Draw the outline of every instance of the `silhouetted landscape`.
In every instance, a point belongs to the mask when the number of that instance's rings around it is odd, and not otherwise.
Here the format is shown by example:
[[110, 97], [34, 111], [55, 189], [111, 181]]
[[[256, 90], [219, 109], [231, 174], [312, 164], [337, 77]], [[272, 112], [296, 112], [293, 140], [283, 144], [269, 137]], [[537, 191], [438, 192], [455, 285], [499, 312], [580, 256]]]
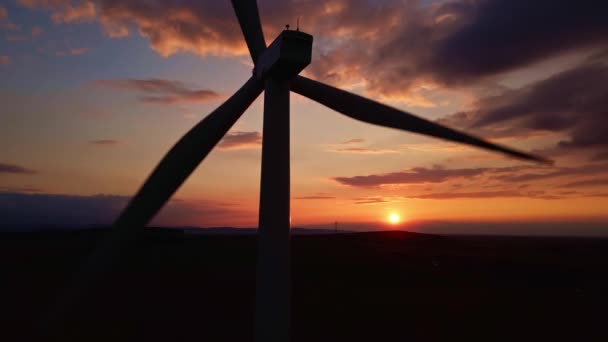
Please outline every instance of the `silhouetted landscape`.
[[[463, 340], [606, 341], [605, 315], [608, 304], [608, 239], [527, 237], [443, 236], [393, 231], [312, 235], [293, 235], [292, 244], [292, 341], [418, 341]], [[150, 229], [128, 252], [117, 266], [72, 313], [68, 326], [56, 339], [64, 341], [184, 341], [197, 340], [220, 341], [248, 341], [253, 339], [256, 249], [256, 234], [184, 234], [179, 230]], [[36, 328], [53, 300], [105, 231], [101, 229], [87, 231], [2, 233], [0, 238], [2, 339], [6, 341], [27, 340], [38, 335]]]

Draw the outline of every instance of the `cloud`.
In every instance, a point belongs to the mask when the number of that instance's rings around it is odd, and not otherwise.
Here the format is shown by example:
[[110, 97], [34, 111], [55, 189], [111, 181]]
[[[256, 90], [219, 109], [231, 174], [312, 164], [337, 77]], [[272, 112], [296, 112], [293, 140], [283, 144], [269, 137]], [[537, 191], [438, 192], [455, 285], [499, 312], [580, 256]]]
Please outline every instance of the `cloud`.
[[569, 198], [584, 197], [608, 197], [608, 193], [583, 193], [575, 191], [565, 192], [558, 192], [554, 194], [551, 194], [544, 191], [533, 191], [525, 192], [507, 190], [503, 191], [490, 191], [468, 192], [443, 192], [405, 196], [408, 198], [417, 199], [450, 200], [453, 199], [462, 199], [507, 198], [526, 198], [548, 200], [557, 200]]
[[326, 195], [316, 194], [318, 195], [304, 196], [299, 196], [293, 197], [293, 199], [300, 200], [319, 200], [334, 199], [337, 197]]
[[40, 193], [44, 191], [40, 188], [27, 186], [0, 186], [0, 193], [3, 192], [10, 192], [29, 193]]
[[[516, 2], [508, 0], [399, 1], [334, 0], [330, 2], [265, 0], [258, 3], [268, 44], [284, 26], [286, 18], [302, 18], [300, 27], [316, 36], [314, 63], [308, 70], [314, 77], [339, 85], [363, 84], [365, 92], [384, 97], [399, 99], [413, 105], [432, 106], [434, 102], [426, 98], [425, 91], [437, 86], [448, 86], [474, 82], [573, 50], [605, 47], [608, 25], [604, 17], [608, 4], [590, 0]], [[247, 56], [247, 49], [231, 5], [226, 1], [180, 1], [106, 0], [73, 2], [66, 0], [18, 0], [23, 6], [52, 10], [51, 16], [56, 23], [66, 23], [97, 20], [110, 37], [124, 37], [135, 31], [150, 41], [150, 47], [163, 56], [183, 52], [221, 56]]]
[[452, 178], [470, 178], [481, 175], [488, 171], [494, 169], [482, 168], [456, 169], [448, 169], [438, 166], [431, 168], [418, 167], [403, 171], [380, 174], [375, 174], [362, 176], [344, 177], [335, 177], [334, 180], [341, 184], [357, 187], [372, 187], [390, 184], [408, 184], [431, 183], [440, 183]]
[[180, 52], [190, 52], [202, 55], [214, 55], [223, 56], [246, 55], [247, 50], [241, 36], [241, 32], [230, 4], [226, 2], [208, 1], [184, 1], [180, 2], [168, 1], [154, 2], [130, 1], [100, 1], [99, 5], [100, 13], [100, 20], [107, 34], [113, 37], [123, 37], [128, 35], [133, 25], [141, 35], [149, 39], [151, 48], [163, 56], [167, 56]]
[[[608, 4], [593, 0], [567, 1], [542, 0], [530, 2], [504, 0], [400, 1], [336, 0], [332, 2], [260, 0], [260, 11], [268, 44], [284, 26], [286, 18], [302, 17], [301, 28], [315, 35], [314, 62], [307, 70], [313, 77], [338, 85], [360, 85], [368, 95], [398, 100], [412, 105], [433, 106], [436, 102], [428, 98], [427, 90], [477, 83], [484, 79], [571, 51], [607, 47], [608, 22], [604, 17]], [[247, 56], [247, 50], [231, 6], [227, 1], [165, 1], [111, 0], [83, 1], [74, 6], [69, 0], [19, 0], [22, 4], [32, 8], [47, 8], [56, 22], [75, 22], [96, 19], [110, 37], [124, 37], [135, 31], [149, 40], [151, 48], [163, 56], [184, 52], [206, 55], [227, 56]]]
[[575, 188], [582, 187], [599, 186], [603, 186], [608, 185], [608, 179], [589, 179], [591, 180], [586, 180], [568, 183], [561, 186], [559, 187], [566, 188]]
[[70, 49], [70, 54], [75, 55], [81, 55], [86, 53], [90, 50], [87, 48], [74, 48]]
[[18, 193], [0, 193], [0, 215], [3, 219], [3, 226], [11, 227], [36, 226], [40, 225], [51, 226], [65, 226], [99, 224], [110, 224], [119, 212], [128, 202], [128, 197], [107, 195], [81, 196], [71, 195], [38, 194]]
[[75, 1], [67, 0], [18, 0], [17, 2], [23, 6], [32, 9], [52, 10], [51, 18], [55, 24], [79, 23], [96, 21], [97, 13], [94, 1], [84, 0]]
[[353, 199], [354, 203], [354, 204], [361, 205], [376, 204], [381, 203], [385, 203], [394, 202], [391, 200], [389, 200], [381, 196], [370, 196], [366, 197], [361, 197], [355, 198]]
[[103, 139], [99, 140], [92, 140], [88, 142], [89, 144], [99, 146], [115, 146], [120, 144], [121, 142], [117, 140], [107, 139]]
[[[439, 166], [431, 168], [418, 167], [403, 171], [372, 175], [332, 178], [339, 183], [353, 187], [370, 188], [391, 185], [397, 185], [441, 184], [440, 190], [432, 193], [415, 193], [406, 195], [405, 198], [429, 199], [491, 198], [508, 197], [523, 197], [550, 200], [574, 197], [602, 197], [594, 195], [584, 189], [591, 187], [597, 188], [608, 184], [608, 179], [585, 179], [578, 181], [581, 177], [587, 177], [595, 175], [604, 175], [608, 170], [608, 164], [590, 164], [577, 167], [553, 167], [528, 165], [507, 167], [486, 168], [449, 169]], [[576, 189], [580, 191], [552, 192], [553, 188], [563, 188]], [[368, 199], [356, 199], [366, 204], [370, 201], [377, 202], [379, 197]], [[545, 186], [547, 181], [552, 182], [550, 187]], [[490, 187], [493, 191], [484, 191]], [[516, 183], [526, 183], [520, 185]]]
[[597, 154], [593, 156], [592, 156], [591, 160], [594, 161], [603, 161], [608, 160], [608, 151], [604, 152], [602, 152]]
[[224, 97], [214, 91], [206, 89], [191, 89], [182, 82], [162, 79], [124, 79], [122, 80], [98, 80], [93, 82], [94, 86], [116, 89], [137, 91], [146, 94], [140, 97], [140, 101], [148, 103], [163, 104], [172, 104], [180, 102], [208, 102], [217, 100]]
[[362, 148], [351, 147], [353, 148], [344, 148], [332, 150], [332, 152], [348, 153], [359, 154], [381, 154], [398, 153], [396, 150], [384, 149]]
[[[471, 181], [466, 186], [469, 191], [441, 191], [429, 193], [409, 194], [403, 198], [444, 200], [455, 199], [505, 198], [516, 197], [550, 200], [578, 197], [603, 197], [601, 193], [592, 193], [580, 191], [558, 192], [551, 193], [537, 188], [532, 189], [530, 184], [524, 184], [515, 190], [513, 183], [530, 182], [534, 184], [549, 180], [556, 180], [563, 183], [552, 186], [564, 188], [582, 188], [586, 187], [608, 185], [608, 180], [598, 179], [575, 181], [571, 180], [581, 177], [592, 175], [602, 175], [608, 172], [608, 164], [590, 164], [577, 167], [516, 166], [509, 167], [489, 168], [450, 169], [439, 166], [431, 168], [419, 167], [397, 172], [348, 177], [338, 177], [332, 178], [339, 183], [355, 187], [376, 187], [385, 185], [443, 183], [449, 185], [452, 180], [467, 180]], [[387, 200], [380, 196], [366, 198], [357, 198], [356, 204], [369, 204], [386, 202]], [[451, 184], [451, 190], [463, 189], [464, 185], [460, 183]], [[490, 191], [476, 190], [490, 187], [499, 189]], [[564, 184], [567, 179], [571, 182]]]
[[38, 173], [37, 171], [29, 169], [19, 165], [13, 164], [4, 163], [0, 163], [0, 173], [21, 174], [34, 174]]
[[339, 144], [343, 145], [356, 144], [365, 142], [365, 139], [359, 138], [355, 138], [339, 143]]
[[261, 132], [254, 131], [250, 132], [237, 131], [227, 133], [219, 144], [217, 148], [224, 149], [234, 149], [253, 148], [257, 148], [261, 146], [262, 142], [262, 136]]
[[[95, 225], [109, 225], [114, 221], [120, 212], [127, 204], [131, 197], [125, 196], [100, 194], [96, 195], [78, 195], [10, 192], [0, 192], [0, 215], [3, 219], [2, 226], [8, 228], [27, 228], [50, 227], [70, 228]], [[152, 224], [198, 226], [237, 218], [250, 217], [253, 213], [232, 208], [228, 204], [212, 201], [197, 201], [171, 200], [161, 211], [154, 220]]]
[[73, 55], [82, 55], [88, 52], [90, 50], [87, 48], [73, 48], [66, 50], [62, 50], [56, 51], [54, 52], [55, 56], [60, 56], [60, 57], [64, 56]]
[[0, 29], [16, 30], [20, 27], [9, 20], [8, 14], [8, 10], [4, 7], [0, 5]]
[[11, 63], [11, 60], [9, 56], [4, 55], [0, 55], [0, 65], [6, 65]]
[[383, 149], [363, 147], [344, 147], [344, 145], [355, 145], [360, 144], [365, 142], [366, 140], [362, 138], [353, 138], [355, 139], [350, 139], [339, 143], [332, 146], [332, 148], [327, 151], [340, 153], [363, 154], [381, 154], [398, 153], [398, 151], [389, 149]]
[[431, 61], [432, 66], [436, 68], [443, 78], [457, 80], [464, 78], [492, 75], [526, 65], [573, 49], [592, 46], [606, 46], [606, 37], [608, 33], [608, 24], [604, 14], [608, 9], [608, 4], [592, 0], [568, 1], [540, 0], [529, 2], [506, 0], [479, 1], [479, 2], [456, 29], [434, 46]]
[[42, 28], [38, 26], [34, 26], [33, 28], [32, 26], [31, 33], [32, 37], [37, 37], [42, 34], [43, 30]]
[[[426, 106], [435, 104], [424, 93], [428, 89], [476, 84], [487, 78], [574, 50], [607, 47], [608, 22], [602, 16], [608, 4], [600, 4], [593, 0], [577, 1], [558, 1], [544, 0], [524, 3], [508, 0], [463, 1], [438, 2], [425, 6], [420, 1], [403, 2], [391, 1], [378, 3], [353, 1], [346, 8], [352, 18], [358, 15], [349, 11], [363, 12], [372, 17], [368, 22], [364, 15], [355, 21], [359, 27], [358, 35], [347, 36], [339, 40], [330, 40], [331, 47], [325, 47], [310, 69], [316, 77], [341, 85], [364, 83], [366, 92], [404, 101], [412, 105]], [[330, 27], [338, 28], [339, 19], [337, 15]], [[382, 24], [376, 23], [376, 15], [382, 18]]]
[[518, 89], [505, 91], [497, 95], [479, 99], [472, 110], [456, 113], [438, 120], [444, 124], [459, 127], [469, 127], [482, 132], [484, 136], [496, 137], [533, 135], [542, 132], [566, 134], [568, 138], [557, 143], [555, 152], [564, 153], [581, 151], [588, 152], [608, 152], [608, 122], [606, 118], [608, 103], [608, 88], [604, 86], [608, 80], [608, 58], [604, 61], [590, 61]]
[[22, 34], [11, 34], [6, 36], [6, 40], [14, 42], [19, 41], [25, 41], [29, 39], [29, 36]]
[[528, 196], [516, 191], [488, 191], [484, 192], [455, 192], [435, 193], [427, 194], [413, 195], [407, 196], [408, 198], [423, 199], [462, 199], [493, 198], [518, 197], [528, 197]]
[[571, 176], [583, 176], [597, 174], [603, 174], [608, 172], [608, 164], [591, 164], [573, 168], [563, 167], [565, 168], [538, 168], [536, 169], [542, 172], [529, 172], [511, 173], [493, 176], [493, 179], [508, 182], [520, 182], [539, 181]]
[[83, 1], [78, 4], [79, 5], [73, 6], [69, 4], [64, 6], [58, 11], [54, 12], [51, 17], [54, 23], [71, 23], [90, 22], [96, 20], [96, 11], [94, 3], [91, 1]]

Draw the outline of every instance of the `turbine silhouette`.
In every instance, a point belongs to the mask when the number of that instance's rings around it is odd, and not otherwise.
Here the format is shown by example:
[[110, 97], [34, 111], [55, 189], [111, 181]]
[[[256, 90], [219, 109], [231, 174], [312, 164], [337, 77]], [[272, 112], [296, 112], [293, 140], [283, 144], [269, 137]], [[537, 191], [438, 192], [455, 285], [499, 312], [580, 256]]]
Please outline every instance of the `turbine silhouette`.
[[289, 337], [290, 288], [289, 263], [290, 215], [289, 100], [290, 90], [354, 119], [372, 124], [430, 136], [498, 152], [520, 159], [546, 163], [546, 159], [485, 141], [481, 139], [443, 126], [371, 100], [298, 75], [310, 63], [313, 37], [303, 32], [285, 29], [268, 48], [265, 41], [255, 0], [231, 0], [255, 67], [252, 75], [239, 90], [180, 139], [164, 157], [115, 222], [109, 236], [91, 257], [81, 271], [80, 280], [76, 281], [69, 296], [73, 298], [98, 274], [109, 268], [128, 242], [133, 240], [221, 139], [264, 89], [264, 109], [257, 270], [256, 291], [255, 336], [257, 341], [287, 341]]

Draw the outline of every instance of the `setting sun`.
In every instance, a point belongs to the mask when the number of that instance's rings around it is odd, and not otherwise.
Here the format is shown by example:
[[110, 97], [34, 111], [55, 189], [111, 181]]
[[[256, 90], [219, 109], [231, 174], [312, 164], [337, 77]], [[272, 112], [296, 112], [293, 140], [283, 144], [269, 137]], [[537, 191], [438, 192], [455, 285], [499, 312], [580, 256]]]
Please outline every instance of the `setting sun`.
[[400, 222], [401, 220], [400, 215], [396, 213], [391, 213], [388, 218], [388, 221], [393, 224], [396, 224]]

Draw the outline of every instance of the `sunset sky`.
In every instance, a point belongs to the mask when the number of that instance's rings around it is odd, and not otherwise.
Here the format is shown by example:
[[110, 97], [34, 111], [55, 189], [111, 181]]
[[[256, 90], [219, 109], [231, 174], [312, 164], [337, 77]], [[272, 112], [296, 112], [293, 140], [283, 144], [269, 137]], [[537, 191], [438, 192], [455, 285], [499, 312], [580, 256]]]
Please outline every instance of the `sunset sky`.
[[[450, 143], [357, 122], [296, 94], [291, 94], [291, 202], [293, 226], [331, 226], [335, 220], [351, 226], [381, 227], [391, 214], [399, 214], [405, 228], [418, 222], [449, 222], [456, 233], [465, 230], [462, 223], [490, 224], [488, 233], [507, 233], [518, 224], [535, 234], [569, 222], [570, 234], [587, 234], [592, 225], [595, 234], [608, 234], [600, 228], [608, 219], [608, 3], [590, 0], [568, 1], [459, 0], [449, 1], [343, 0], [331, 1], [258, 1], [267, 44], [289, 23], [293, 29], [300, 16], [300, 29], [314, 36], [312, 64], [302, 73], [306, 76], [500, 143], [554, 159], [554, 166], [537, 165]], [[1, 0], [0, 11], [0, 225], [15, 227], [50, 225], [110, 224], [168, 149], [193, 126], [241, 86], [251, 74], [253, 66], [229, 1], [137, 1]], [[259, 97], [152, 223], [157, 225], [256, 227], [259, 195], [263, 97]]]

